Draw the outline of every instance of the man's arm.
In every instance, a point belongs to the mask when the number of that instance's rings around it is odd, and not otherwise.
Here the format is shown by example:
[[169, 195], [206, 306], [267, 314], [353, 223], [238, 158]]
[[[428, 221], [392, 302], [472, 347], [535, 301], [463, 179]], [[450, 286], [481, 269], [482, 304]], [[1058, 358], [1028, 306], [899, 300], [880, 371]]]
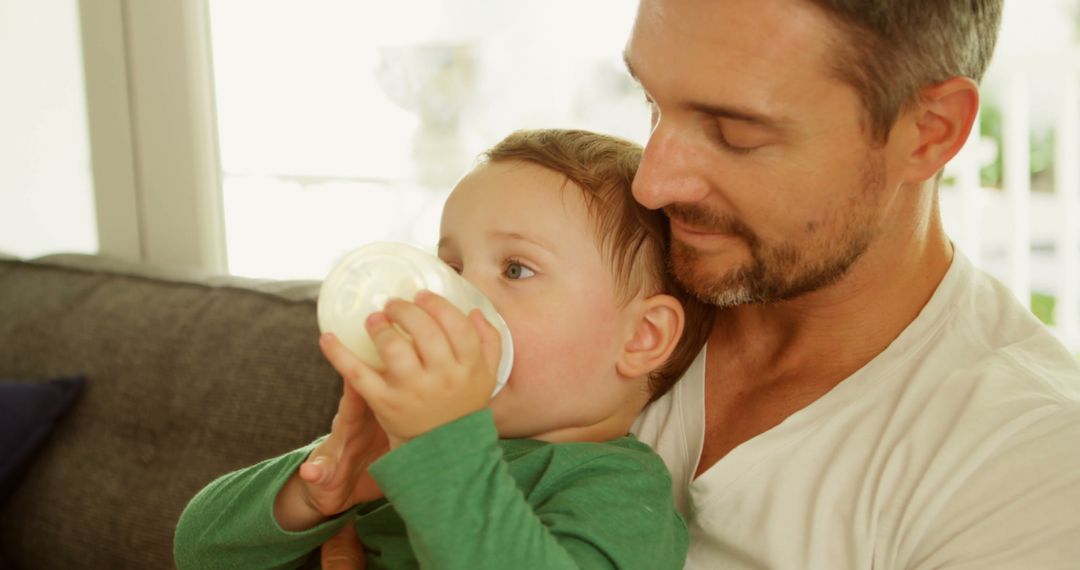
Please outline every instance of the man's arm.
[[354, 524], [350, 521], [341, 530], [322, 545], [320, 563], [322, 570], [364, 570], [366, 566], [365, 552], [356, 532]]

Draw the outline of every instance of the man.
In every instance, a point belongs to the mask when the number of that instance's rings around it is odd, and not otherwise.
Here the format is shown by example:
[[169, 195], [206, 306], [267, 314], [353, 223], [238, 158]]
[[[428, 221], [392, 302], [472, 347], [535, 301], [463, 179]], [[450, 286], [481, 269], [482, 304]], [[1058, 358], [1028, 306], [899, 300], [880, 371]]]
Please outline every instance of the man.
[[720, 309], [708, 345], [681, 383], [639, 417], [635, 432], [663, 455], [675, 479], [677, 503], [692, 530], [688, 568], [1075, 568], [1080, 562], [1080, 370], [1075, 359], [999, 284], [972, 267], [943, 232], [936, 193], [941, 170], [963, 145], [977, 115], [979, 80], [992, 53], [1003, 0], [642, 0], [624, 57], [653, 106], [653, 130], [632, 190], [639, 203], [664, 210], [671, 220], [671, 267], [687, 289]]
[[1075, 568], [1080, 560], [1080, 373], [1075, 360], [1002, 286], [973, 268], [943, 232], [937, 202], [938, 175], [971, 130], [980, 100], [976, 84], [991, 56], [1002, 0], [642, 0], [625, 58], [653, 104], [653, 130], [633, 190], [641, 204], [666, 210], [672, 222], [672, 268], [689, 289], [720, 308], [707, 348], [681, 382], [642, 415], [635, 431], [664, 456], [676, 482], [677, 501], [692, 530], [688, 568], [900, 569], [905, 568]]

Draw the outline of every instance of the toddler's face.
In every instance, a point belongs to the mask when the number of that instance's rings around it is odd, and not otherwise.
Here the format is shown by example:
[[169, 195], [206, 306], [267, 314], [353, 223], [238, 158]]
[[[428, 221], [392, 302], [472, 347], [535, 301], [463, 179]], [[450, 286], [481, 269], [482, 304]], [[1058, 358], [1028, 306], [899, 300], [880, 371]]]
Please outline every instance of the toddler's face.
[[489, 297], [510, 328], [514, 342], [515, 360], [509, 382], [490, 403], [501, 437], [559, 440], [563, 430], [594, 425], [626, 402], [625, 380], [619, 381], [614, 368], [630, 321], [620, 308], [613, 275], [600, 252], [582, 191], [560, 174], [524, 161], [486, 163], [463, 177], [447, 200], [442, 216], [439, 256]]

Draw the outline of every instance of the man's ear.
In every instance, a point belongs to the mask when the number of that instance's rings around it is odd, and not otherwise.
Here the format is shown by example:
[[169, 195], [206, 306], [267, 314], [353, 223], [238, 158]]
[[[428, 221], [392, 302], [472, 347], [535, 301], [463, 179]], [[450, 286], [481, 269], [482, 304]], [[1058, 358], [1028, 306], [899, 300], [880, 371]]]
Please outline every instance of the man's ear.
[[685, 314], [682, 306], [676, 298], [666, 294], [656, 294], [641, 301], [634, 317], [632, 334], [624, 346], [616, 367], [621, 377], [636, 378], [647, 375], [664, 364], [678, 344], [685, 324]]
[[911, 150], [906, 159], [906, 182], [920, 183], [933, 177], [956, 155], [966, 142], [969, 134], [974, 125], [979, 107], [979, 91], [975, 82], [966, 77], [955, 77], [921, 90], [919, 102], [903, 116], [902, 120], [909, 122], [907, 131], [911, 136]]

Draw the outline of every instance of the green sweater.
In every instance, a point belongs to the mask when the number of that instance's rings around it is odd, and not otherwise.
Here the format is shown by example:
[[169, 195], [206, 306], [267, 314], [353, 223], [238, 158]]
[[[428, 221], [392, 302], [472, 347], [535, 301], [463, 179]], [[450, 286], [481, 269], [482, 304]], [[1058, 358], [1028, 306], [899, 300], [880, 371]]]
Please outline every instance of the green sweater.
[[279, 490], [317, 443], [223, 476], [198, 493], [180, 516], [173, 549], [178, 568], [296, 568], [352, 516], [367, 553], [368, 568], [503, 569], [636, 568], [654, 570], [682, 568], [688, 547], [688, 530], [673, 507], [670, 477], [660, 458], [630, 435], [604, 443], [549, 443], [528, 439], [498, 440], [490, 410], [480, 411], [426, 433], [382, 457], [369, 468], [388, 499], [358, 506], [303, 533], [281, 530], [273, 516], [273, 502]]

